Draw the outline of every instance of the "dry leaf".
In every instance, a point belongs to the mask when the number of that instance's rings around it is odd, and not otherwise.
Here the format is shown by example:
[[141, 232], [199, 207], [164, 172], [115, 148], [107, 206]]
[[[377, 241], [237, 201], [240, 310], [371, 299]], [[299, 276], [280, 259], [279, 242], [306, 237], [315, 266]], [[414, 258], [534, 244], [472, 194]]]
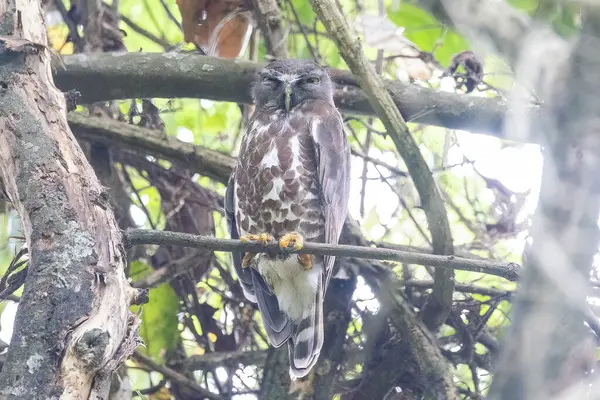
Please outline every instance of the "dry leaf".
[[208, 55], [227, 58], [236, 58], [244, 51], [249, 39], [252, 27], [249, 1], [245, 0], [176, 0], [182, 16], [182, 23], [185, 41], [194, 43], [201, 47]]

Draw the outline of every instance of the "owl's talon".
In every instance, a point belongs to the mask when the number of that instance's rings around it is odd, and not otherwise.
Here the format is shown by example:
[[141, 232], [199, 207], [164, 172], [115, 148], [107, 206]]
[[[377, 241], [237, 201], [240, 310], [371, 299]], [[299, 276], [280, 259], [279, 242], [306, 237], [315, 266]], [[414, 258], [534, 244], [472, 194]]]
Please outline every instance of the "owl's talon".
[[[255, 234], [242, 235], [239, 240], [244, 243], [257, 243], [262, 245], [266, 247], [268, 245], [275, 240], [273, 236], [267, 233], [261, 233], [257, 235]], [[256, 253], [245, 253], [242, 262], [242, 268], [247, 268], [254, 260]]]
[[307, 271], [312, 269], [312, 258], [310, 254], [299, 254], [297, 257], [298, 261], [302, 266]]
[[243, 258], [242, 261], [242, 268], [247, 268], [252, 261], [253, 263], [254, 257], [257, 255], [254, 253], [245, 253]]
[[285, 234], [285, 235], [281, 237], [279, 241], [279, 245], [281, 249], [288, 249], [292, 248], [297, 251], [301, 250], [304, 245], [304, 240], [303, 236], [296, 232]]

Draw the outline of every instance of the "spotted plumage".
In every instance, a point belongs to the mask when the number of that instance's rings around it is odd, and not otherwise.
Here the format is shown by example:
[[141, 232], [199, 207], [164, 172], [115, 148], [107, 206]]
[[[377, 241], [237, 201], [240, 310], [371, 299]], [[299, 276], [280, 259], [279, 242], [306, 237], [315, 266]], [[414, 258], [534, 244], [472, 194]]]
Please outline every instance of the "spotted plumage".
[[[227, 188], [226, 207], [229, 230], [232, 238], [259, 238], [263, 241], [271, 237], [287, 245], [288, 240], [337, 243], [346, 216], [349, 188], [349, 150], [341, 116], [334, 106], [332, 84], [325, 70], [311, 61], [299, 60], [279, 60], [270, 63], [259, 73], [252, 92], [256, 109], [242, 140], [237, 163]], [[291, 378], [305, 377], [317, 361], [323, 342], [323, 297], [332, 272], [334, 257], [298, 255], [278, 256], [262, 253], [255, 256], [234, 253], [233, 258], [238, 277], [248, 299], [257, 303], [271, 344], [278, 347], [289, 341]]]

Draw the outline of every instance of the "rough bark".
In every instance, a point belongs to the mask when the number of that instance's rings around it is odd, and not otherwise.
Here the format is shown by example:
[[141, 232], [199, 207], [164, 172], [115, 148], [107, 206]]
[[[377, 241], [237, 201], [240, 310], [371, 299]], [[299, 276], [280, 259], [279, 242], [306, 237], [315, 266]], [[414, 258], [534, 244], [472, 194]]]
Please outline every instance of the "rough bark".
[[265, 44], [268, 54], [277, 59], [288, 58], [287, 39], [287, 32], [283, 27], [281, 11], [276, 0], [252, 0], [253, 7], [255, 16], [259, 26], [260, 30], [264, 36]]
[[138, 318], [129, 312], [129, 305], [138, 300], [138, 292], [129, 286], [124, 273], [126, 255], [121, 242], [121, 235], [108, 201], [106, 191], [99, 183], [68, 127], [64, 95], [53, 85], [46, 33], [39, 2], [24, 0], [0, 2], [0, 138], [0, 176], [9, 199], [21, 217], [30, 257], [27, 277], [16, 317], [13, 336], [0, 377], [0, 394], [10, 399], [42, 399], [59, 398], [82, 399], [107, 397], [112, 373], [137, 345]]
[[[80, 54], [63, 57], [62, 62], [55, 62], [55, 78], [57, 86], [63, 90], [76, 89], [82, 93], [82, 103], [117, 99], [142, 98], [201, 98], [239, 103], [251, 103], [250, 86], [255, 74], [262, 64], [237, 60], [229, 60], [191, 54], [171, 53], [129, 53], [125, 54]], [[384, 84], [406, 121], [465, 130], [507, 139], [520, 139], [510, 130], [504, 130], [505, 116], [509, 110], [507, 101], [442, 92], [396, 81], [385, 80]], [[366, 95], [355, 84], [356, 80], [348, 71], [330, 70], [330, 74], [337, 83], [335, 94], [336, 105], [344, 112], [349, 114], [374, 115], [373, 110]], [[539, 109], [526, 107], [522, 111], [532, 113], [534, 118]], [[535, 142], [536, 138], [526, 138], [526, 140]]]

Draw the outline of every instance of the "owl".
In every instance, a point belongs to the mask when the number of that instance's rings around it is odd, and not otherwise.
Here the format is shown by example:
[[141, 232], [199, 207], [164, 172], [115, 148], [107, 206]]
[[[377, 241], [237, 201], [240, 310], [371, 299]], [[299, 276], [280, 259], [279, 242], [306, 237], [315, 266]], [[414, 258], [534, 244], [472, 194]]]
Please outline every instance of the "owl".
[[259, 72], [252, 89], [252, 96], [256, 107], [243, 137], [236, 166], [228, 182], [225, 203], [230, 238], [266, 245], [274, 241], [283, 250], [277, 254], [261, 253], [233, 253], [233, 262], [246, 298], [257, 304], [271, 345], [279, 347], [288, 342], [290, 377], [294, 379], [306, 376], [316, 363], [323, 344], [323, 301], [336, 257], [302, 254], [303, 241], [337, 244], [346, 217], [350, 183], [350, 153], [342, 118], [333, 102], [333, 85], [325, 69], [312, 61], [284, 59], [271, 62]]

